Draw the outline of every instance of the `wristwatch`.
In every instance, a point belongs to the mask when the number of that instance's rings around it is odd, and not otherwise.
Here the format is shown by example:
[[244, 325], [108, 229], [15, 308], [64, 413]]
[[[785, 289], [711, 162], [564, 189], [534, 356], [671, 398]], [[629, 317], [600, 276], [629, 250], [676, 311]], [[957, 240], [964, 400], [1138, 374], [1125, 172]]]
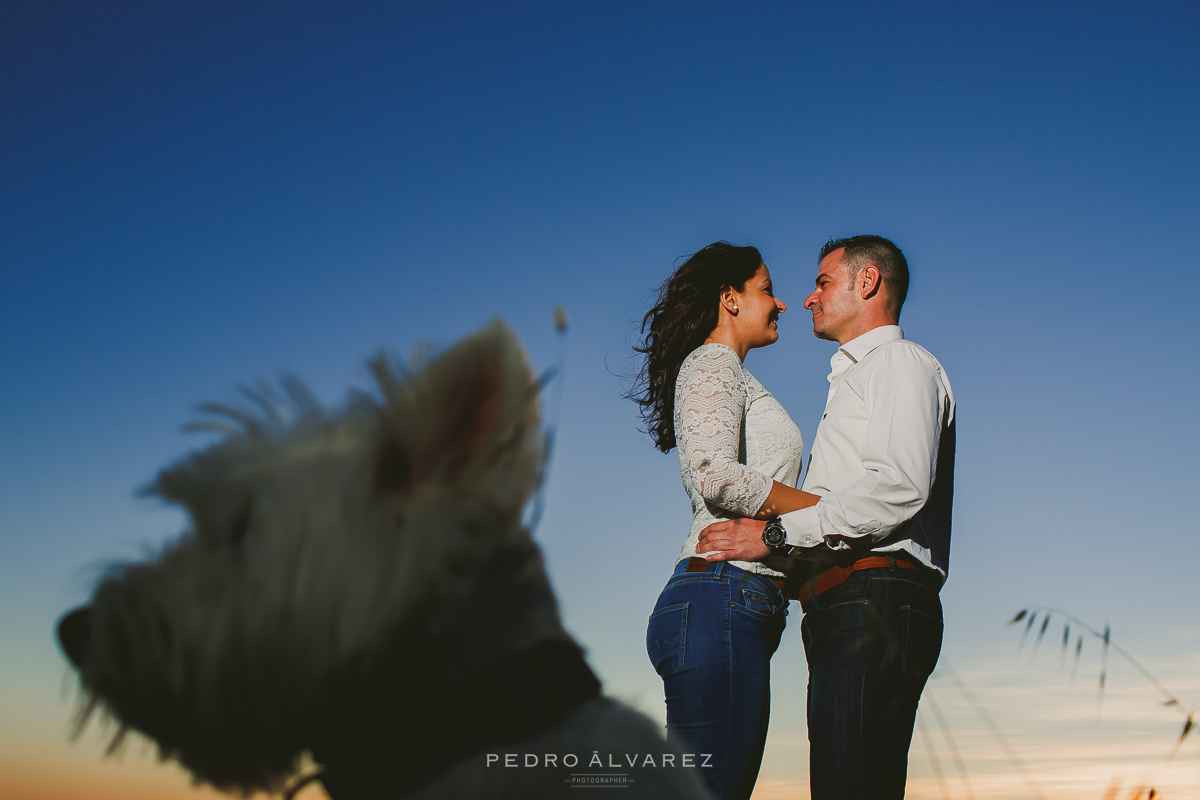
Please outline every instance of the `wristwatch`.
[[763, 531], [762, 539], [773, 555], [789, 555], [794, 548], [787, 544], [786, 532], [778, 516], [769, 519]]

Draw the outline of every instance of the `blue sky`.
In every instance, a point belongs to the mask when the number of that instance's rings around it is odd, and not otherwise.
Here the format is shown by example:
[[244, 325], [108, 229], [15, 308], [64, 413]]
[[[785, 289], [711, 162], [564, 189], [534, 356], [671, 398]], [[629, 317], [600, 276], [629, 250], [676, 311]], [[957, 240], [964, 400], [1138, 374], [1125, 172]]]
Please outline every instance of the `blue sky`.
[[[786, 302], [779, 344], [751, 354], [746, 364], [790, 411], [810, 444], [822, 406], [830, 346], [814, 339], [801, 303], [813, 281], [816, 253], [827, 237], [874, 231], [894, 238], [908, 254], [914, 280], [901, 325], [945, 364], [957, 394], [960, 421], [955, 526], [943, 661], [990, 692], [1027, 691], [1026, 708], [1058, 694], [1062, 677], [1011, 659], [1016, 637], [1002, 622], [1024, 604], [1059, 605], [1102, 626], [1164, 675], [1200, 654], [1194, 581], [1200, 550], [1192, 487], [1200, 427], [1195, 415], [1200, 161], [1200, 11], [1194, 3], [760, 4], [594, 2], [497, 4], [59, 2], [0, 4], [0, 642], [0, 738], [45, 766], [94, 763], [95, 747], [66, 748], [62, 665], [49, 635], [57, 613], [84, 597], [96, 565], [179, 531], [182, 518], [134, 495], [160, 468], [200, 442], [180, 430], [201, 401], [234, 399], [237, 384], [297, 372], [330, 404], [364, 379], [363, 360], [382, 347], [404, 353], [424, 340], [443, 346], [499, 315], [512, 323], [541, 368], [560, 358], [550, 314], [559, 303], [571, 314], [557, 452], [539, 532], [566, 616], [611, 690], [660, 715], [660, 687], [641, 649], [645, 619], [689, 525], [674, 458], [653, 451], [623, 393], [638, 319], [677, 258], [719, 238], [758, 245]], [[764, 775], [785, 788], [803, 784], [803, 663], [796, 612], [776, 664], [775, 716]], [[1006, 725], [1033, 743], [1068, 737], [1017, 713]], [[1179, 722], [1148, 699], [1138, 725], [1163, 725], [1164, 753]], [[12, 798], [42, 797], [33, 777]], [[1096, 697], [1075, 690], [1090, 714]]]

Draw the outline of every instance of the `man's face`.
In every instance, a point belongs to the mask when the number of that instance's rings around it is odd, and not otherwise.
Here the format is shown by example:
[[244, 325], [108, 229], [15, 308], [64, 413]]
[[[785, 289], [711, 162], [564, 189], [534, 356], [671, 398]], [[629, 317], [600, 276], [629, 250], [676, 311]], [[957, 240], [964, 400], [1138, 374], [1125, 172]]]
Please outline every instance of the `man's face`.
[[804, 308], [812, 312], [814, 333], [818, 338], [843, 343], [853, 338], [850, 333], [856, 329], [859, 316], [862, 310], [862, 299], [856, 291], [849, 267], [844, 260], [844, 248], [840, 248], [829, 253], [819, 264], [816, 288], [804, 301]]

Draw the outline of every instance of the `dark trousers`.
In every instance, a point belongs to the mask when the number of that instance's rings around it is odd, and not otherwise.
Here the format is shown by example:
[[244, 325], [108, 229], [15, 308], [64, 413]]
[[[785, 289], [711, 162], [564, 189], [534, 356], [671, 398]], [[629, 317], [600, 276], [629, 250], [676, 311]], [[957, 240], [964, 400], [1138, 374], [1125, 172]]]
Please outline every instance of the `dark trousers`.
[[930, 572], [883, 568], [857, 571], [844, 583], [811, 600], [802, 621], [802, 635], [809, 667], [808, 712], [811, 799], [815, 800], [898, 800], [904, 796], [908, 755], [919, 697], [940, 653], [943, 625], [938, 576]]
[[695, 756], [699, 774], [718, 800], [748, 800], [755, 784], [763, 754], [770, 709], [770, 660], [779, 643], [787, 615], [787, 600], [770, 580], [727, 563], [713, 562], [706, 573], [688, 573], [683, 560], [660, 595], [647, 627], [647, 650], [653, 665], [664, 681], [668, 727]]

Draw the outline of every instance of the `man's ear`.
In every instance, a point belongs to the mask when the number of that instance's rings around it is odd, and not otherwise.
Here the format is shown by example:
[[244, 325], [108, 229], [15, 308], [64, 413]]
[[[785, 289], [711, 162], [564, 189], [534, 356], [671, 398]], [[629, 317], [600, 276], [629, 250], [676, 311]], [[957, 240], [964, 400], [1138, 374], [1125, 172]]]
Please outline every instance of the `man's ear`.
[[857, 287], [861, 298], [865, 300], [870, 298], [878, 294], [882, 286], [881, 275], [879, 268], [874, 265], [867, 265], [861, 269], [856, 280]]

